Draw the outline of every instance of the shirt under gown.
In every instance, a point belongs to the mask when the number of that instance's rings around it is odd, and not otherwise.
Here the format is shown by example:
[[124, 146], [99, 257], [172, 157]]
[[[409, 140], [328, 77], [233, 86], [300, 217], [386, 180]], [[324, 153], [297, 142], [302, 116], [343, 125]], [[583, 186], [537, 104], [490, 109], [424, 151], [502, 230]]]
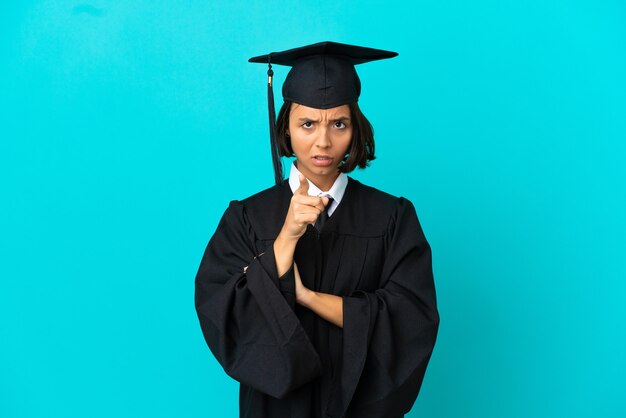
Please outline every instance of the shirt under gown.
[[295, 286], [293, 268], [281, 277], [277, 277], [273, 244], [284, 223], [292, 193], [287, 181], [240, 201], [231, 202], [206, 248], [196, 276], [196, 308], [202, 330], [208, 346], [227, 374], [240, 382], [240, 416], [247, 418], [400, 418], [411, 409], [418, 394], [436, 339], [439, 323], [432, 269], [431, 251], [411, 202], [388, 194], [349, 178], [344, 197], [320, 233], [310, 225], [298, 242], [294, 258], [305, 286], [315, 291], [343, 296], [343, 328], [338, 327], [295, 302]]

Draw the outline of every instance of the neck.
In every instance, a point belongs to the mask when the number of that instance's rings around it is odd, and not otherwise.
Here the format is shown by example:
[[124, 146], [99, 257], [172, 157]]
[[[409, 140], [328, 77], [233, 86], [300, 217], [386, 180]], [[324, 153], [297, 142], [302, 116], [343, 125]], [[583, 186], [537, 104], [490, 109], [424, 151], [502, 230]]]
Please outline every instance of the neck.
[[313, 176], [307, 178], [318, 187], [321, 191], [328, 192], [333, 185], [340, 173], [337, 171], [331, 176], [322, 176], [324, 177], [312, 175]]

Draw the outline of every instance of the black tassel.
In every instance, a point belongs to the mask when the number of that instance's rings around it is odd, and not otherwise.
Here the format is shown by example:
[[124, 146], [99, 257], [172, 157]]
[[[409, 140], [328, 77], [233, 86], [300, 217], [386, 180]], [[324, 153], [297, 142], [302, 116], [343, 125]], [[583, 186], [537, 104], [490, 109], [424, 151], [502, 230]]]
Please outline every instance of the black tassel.
[[274, 101], [273, 88], [272, 84], [273, 78], [273, 72], [271, 64], [271, 53], [268, 57], [268, 64], [269, 68], [267, 73], [268, 75], [268, 107], [269, 115], [270, 135], [272, 158], [276, 184], [282, 183], [283, 179], [283, 172], [282, 163], [279, 152], [279, 148], [276, 133], [276, 119]]

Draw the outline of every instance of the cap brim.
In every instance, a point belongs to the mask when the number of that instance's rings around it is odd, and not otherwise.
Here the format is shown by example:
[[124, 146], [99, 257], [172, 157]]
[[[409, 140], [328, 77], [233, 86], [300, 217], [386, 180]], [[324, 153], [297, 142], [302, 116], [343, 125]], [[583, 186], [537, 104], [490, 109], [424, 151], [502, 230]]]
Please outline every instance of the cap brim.
[[315, 44], [291, 49], [250, 58], [248, 61], [252, 63], [266, 63], [270, 62], [273, 64], [293, 66], [299, 58], [315, 55], [332, 55], [345, 57], [354, 65], [382, 59], [393, 58], [399, 54], [396, 52], [333, 42], [321, 42]]

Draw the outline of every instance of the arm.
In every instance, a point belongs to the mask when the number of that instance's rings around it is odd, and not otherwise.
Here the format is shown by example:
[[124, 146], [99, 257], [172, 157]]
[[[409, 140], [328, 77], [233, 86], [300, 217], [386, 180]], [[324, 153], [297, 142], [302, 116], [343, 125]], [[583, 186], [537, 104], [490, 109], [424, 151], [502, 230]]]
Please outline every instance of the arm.
[[340, 376], [331, 390], [327, 413], [331, 416], [344, 416], [350, 407], [349, 416], [401, 416], [410, 410], [418, 394], [436, 339], [439, 321], [432, 270], [431, 249], [425, 238], [412, 204], [405, 199], [400, 199], [395, 215], [390, 223], [387, 236], [388, 244], [387, 256], [382, 272], [380, 288], [369, 292], [358, 290], [347, 296], [342, 297], [312, 291], [303, 286], [295, 263], [293, 270], [297, 303], [309, 308], [321, 317], [342, 328], [343, 342], [343, 356]]
[[284, 224], [279, 234], [274, 243], [273, 247], [276, 265], [276, 270], [279, 277], [284, 275], [293, 267], [293, 258], [298, 240], [305, 232], [308, 224], [315, 223], [320, 214], [328, 203], [328, 197], [321, 198], [308, 195], [309, 182], [301, 173], [299, 177], [300, 187], [295, 191], [291, 200]]
[[202, 330], [208, 346], [227, 374], [242, 383], [275, 397], [280, 398], [296, 388], [318, 376], [321, 372], [321, 362], [304, 329], [280, 289], [274, 265], [274, 254], [271, 248], [262, 255], [258, 255], [254, 245], [255, 239], [243, 206], [238, 202], [233, 202], [225, 213], [206, 249], [196, 276], [195, 305]]
[[296, 298], [296, 302], [311, 310], [324, 319], [343, 329], [343, 298], [339, 296], [320, 292], [316, 292], [306, 288], [302, 283], [300, 275], [297, 267], [294, 263], [295, 282]]
[[379, 289], [372, 291], [357, 290], [351, 294], [343, 297], [343, 362], [338, 385], [332, 390], [327, 413], [332, 416], [343, 416], [349, 407], [349, 416], [402, 416], [410, 410], [418, 394], [436, 339], [439, 321], [432, 270], [431, 249], [424, 236], [412, 204], [408, 200], [400, 198], [386, 235], [387, 245], [386, 258], [382, 270]]
[[297, 239], [287, 238], [279, 234], [273, 245], [277, 273], [279, 278], [287, 273], [292, 267], [295, 250], [297, 242]]

